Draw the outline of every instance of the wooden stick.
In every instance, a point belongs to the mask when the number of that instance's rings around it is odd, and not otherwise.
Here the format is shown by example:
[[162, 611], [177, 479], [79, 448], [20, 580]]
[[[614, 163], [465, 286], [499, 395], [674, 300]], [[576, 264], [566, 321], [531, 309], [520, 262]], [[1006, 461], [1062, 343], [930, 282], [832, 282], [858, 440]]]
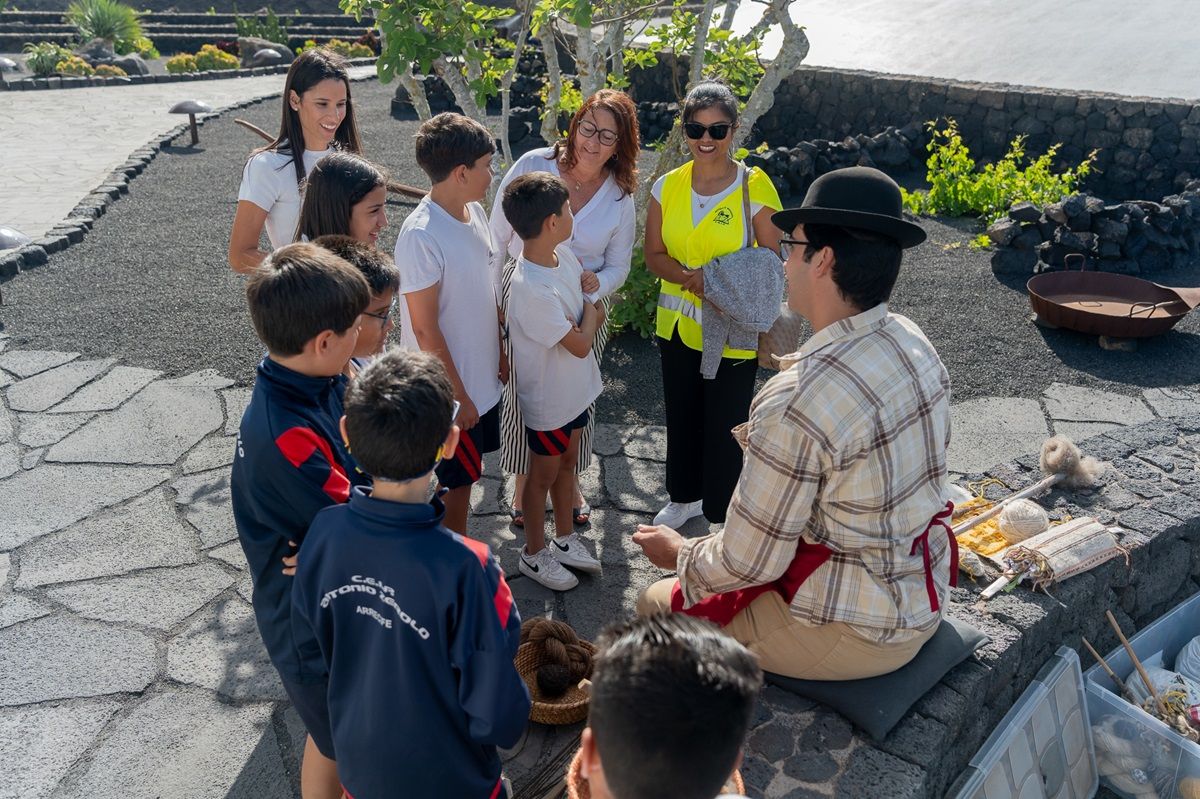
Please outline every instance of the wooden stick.
[[1158, 708], [1161, 715], [1161, 720], [1168, 724], [1169, 712], [1164, 703], [1159, 696], [1143, 666], [1122, 631], [1111, 611], [1106, 611], [1106, 617], [1126, 651]]
[[[427, 191], [394, 181], [388, 180], [387, 187], [389, 192], [416, 199], [425, 198]], [[274, 136], [246, 120], [236, 118], [232, 120], [237, 124], [261, 137], [268, 142], [274, 141]]]
[[1058, 473], [1046, 477], [1034, 484], [1004, 499], [982, 513], [960, 523], [952, 528], [953, 534], [957, 536], [990, 519], [1000, 514], [1005, 506], [1017, 500], [1029, 497], [1037, 494], [1052, 487], [1066, 478], [1066, 473]]
[[1138, 704], [1136, 698], [1132, 692], [1124, 682], [1114, 671], [1088, 640], [1085, 636], [1082, 640], [1084, 645], [1090, 653], [1101, 666], [1127, 700], [1134, 704]]

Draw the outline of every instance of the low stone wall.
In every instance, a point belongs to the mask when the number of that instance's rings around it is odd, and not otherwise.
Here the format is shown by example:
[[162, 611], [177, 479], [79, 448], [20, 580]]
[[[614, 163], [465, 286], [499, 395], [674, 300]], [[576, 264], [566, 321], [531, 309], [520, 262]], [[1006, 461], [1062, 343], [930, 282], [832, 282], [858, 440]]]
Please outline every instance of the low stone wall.
[[1067, 254], [1085, 255], [1088, 268], [1130, 274], [1159, 271], [1192, 263], [1200, 251], [1200, 180], [1190, 182], [1181, 193], [1165, 197], [1159, 202], [1139, 200], [1110, 204], [1092, 195], [1076, 194], [1041, 208], [1029, 202], [1014, 204], [1006, 218], [991, 225], [987, 232], [996, 249], [992, 257], [993, 272], [1004, 274], [1030, 274], [1042, 268], [1063, 268]]

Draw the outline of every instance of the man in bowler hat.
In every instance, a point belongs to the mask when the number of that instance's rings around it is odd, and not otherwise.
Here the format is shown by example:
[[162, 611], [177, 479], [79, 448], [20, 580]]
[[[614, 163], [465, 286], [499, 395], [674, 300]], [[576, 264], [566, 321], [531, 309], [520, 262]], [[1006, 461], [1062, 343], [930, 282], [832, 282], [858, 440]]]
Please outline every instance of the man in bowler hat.
[[931, 344], [915, 323], [887, 308], [905, 250], [926, 240], [922, 228], [903, 218], [899, 187], [875, 168], [853, 167], [825, 174], [813, 182], [801, 206], [775, 213], [772, 220], [784, 233], [780, 246], [787, 276], [789, 307], [810, 322], [814, 333], [797, 351], [781, 358], [782, 369], [755, 398], [748, 422], [732, 431], [744, 450], [744, 467], [722, 531], [688, 541], [666, 526], [640, 526], [634, 538], [654, 564], [679, 575], [650, 586], [638, 600], [639, 614], [670, 609], [714, 620], [757, 655], [764, 670], [797, 678], [825, 680], [861, 679], [893, 671], [908, 662], [937, 629], [957, 568], [957, 550], [948, 525], [950, 509], [943, 496], [950, 429], [948, 374]]

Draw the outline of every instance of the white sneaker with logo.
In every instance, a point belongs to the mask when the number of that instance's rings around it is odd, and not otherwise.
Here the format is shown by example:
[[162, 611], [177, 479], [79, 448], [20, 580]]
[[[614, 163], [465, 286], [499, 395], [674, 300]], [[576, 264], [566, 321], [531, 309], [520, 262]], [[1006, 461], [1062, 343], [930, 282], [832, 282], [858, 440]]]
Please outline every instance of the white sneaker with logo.
[[572, 589], [578, 585], [578, 578], [564, 567], [551, 552], [551, 544], [547, 546], [530, 556], [524, 548], [520, 554], [519, 563], [519, 573], [552, 590], [561, 591]]
[[550, 539], [550, 543], [547, 548], [552, 550], [554, 558], [562, 565], [591, 574], [599, 574], [602, 570], [601, 563], [587, 551], [578, 533], [573, 533], [565, 537], [557, 537]]
[[698, 501], [686, 503], [678, 503], [671, 501], [666, 504], [656, 515], [653, 520], [653, 525], [664, 525], [676, 530], [689, 520], [698, 516], [702, 515], [702, 501]]

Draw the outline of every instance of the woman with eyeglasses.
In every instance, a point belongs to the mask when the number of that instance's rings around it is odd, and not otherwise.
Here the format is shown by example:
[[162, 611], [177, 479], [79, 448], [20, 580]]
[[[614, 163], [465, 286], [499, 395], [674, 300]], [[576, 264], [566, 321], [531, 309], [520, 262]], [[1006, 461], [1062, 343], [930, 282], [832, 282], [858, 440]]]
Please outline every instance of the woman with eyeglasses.
[[[501, 197], [506, 186], [520, 174], [547, 170], [567, 183], [574, 220], [573, 236], [566, 244], [583, 265], [582, 288], [589, 301], [604, 300], [606, 310], [611, 310], [612, 298], [629, 274], [635, 235], [636, 219], [634, 201], [640, 140], [636, 106], [626, 94], [605, 88], [587, 98], [571, 120], [566, 137], [550, 147], [531, 150], [515, 162], [505, 175], [496, 196]], [[515, 390], [519, 375], [513, 374], [505, 388], [502, 409], [502, 469], [517, 475], [516, 494], [510, 513], [515, 527], [525, 525], [519, 501], [528, 464], [528, 453]], [[497, 247], [493, 254], [493, 269], [501, 283], [502, 307], [506, 312], [511, 275], [522, 246], [497, 200], [492, 209], [490, 226]], [[595, 414], [593, 407], [581, 438], [577, 475], [591, 466]], [[588, 522], [592, 510], [581, 493], [576, 479], [573, 516], [576, 525]], [[594, 352], [600, 362], [609, 336], [604, 328], [595, 337]]]
[[[711, 522], [722, 523], [741, 470], [742, 454], [730, 430], [747, 420], [757, 372], [757, 352], [725, 347], [715, 379], [703, 379], [700, 368], [703, 339], [702, 316], [705, 266], [716, 258], [746, 247], [747, 225], [752, 227], [757, 244], [777, 252], [780, 232], [771, 222], [771, 214], [782, 208], [778, 193], [766, 174], [756, 167], [748, 170], [730, 157], [733, 133], [738, 127], [738, 101], [730, 89], [721, 83], [706, 80], [689, 90], [681, 109], [682, 125], [693, 160], [659, 178], [652, 188], [645, 229], [644, 251], [647, 268], [661, 279], [656, 325], [662, 368], [667, 434], [666, 486], [670, 501], [655, 515], [653, 523], [677, 529], [688, 520], [702, 514]], [[748, 184], [750, 220], [744, 217], [743, 180]]]

